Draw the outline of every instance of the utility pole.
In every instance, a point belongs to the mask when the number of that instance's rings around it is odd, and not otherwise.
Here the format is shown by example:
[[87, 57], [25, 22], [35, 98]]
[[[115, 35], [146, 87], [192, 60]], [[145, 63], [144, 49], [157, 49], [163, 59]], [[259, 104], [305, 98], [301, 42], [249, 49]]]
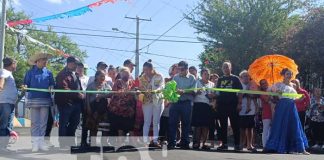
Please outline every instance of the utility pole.
[[6, 0], [2, 0], [2, 7], [1, 22], [1, 31], [0, 46], [0, 67], [2, 70], [3, 66], [2, 61], [4, 57], [4, 51], [5, 35], [5, 29], [6, 25], [5, 27], [6, 21]]
[[139, 75], [139, 25], [140, 21], [151, 21], [151, 19], [145, 19], [139, 18], [137, 15], [136, 18], [124, 16], [126, 17], [124, 18], [136, 20], [136, 46], [135, 55], [136, 53], [135, 60], [136, 67], [135, 70], [135, 77], [136, 79]]

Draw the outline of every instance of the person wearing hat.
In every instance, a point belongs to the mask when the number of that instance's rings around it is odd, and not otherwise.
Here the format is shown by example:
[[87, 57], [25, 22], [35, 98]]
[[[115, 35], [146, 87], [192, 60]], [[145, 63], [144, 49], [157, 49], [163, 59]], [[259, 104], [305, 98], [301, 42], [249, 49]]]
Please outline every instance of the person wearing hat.
[[12, 72], [16, 71], [17, 63], [17, 61], [11, 58], [7, 57], [3, 59], [3, 66], [4, 68], [0, 70], [0, 153], [10, 153], [11, 151], [6, 148], [8, 144], [9, 140], [9, 134], [10, 136], [8, 124], [10, 120], [10, 115], [13, 111], [17, 100], [18, 92], [16, 87], [15, 80], [12, 74]]
[[[132, 74], [135, 66], [137, 66], [130, 60], [132, 59], [128, 59], [124, 61], [123, 66], [129, 68], [130, 73]], [[130, 78], [133, 80], [134, 80], [133, 76], [131, 74]]]
[[[57, 104], [60, 116], [59, 121], [59, 141], [61, 149], [65, 149], [70, 146], [75, 144], [74, 138], [77, 127], [80, 121], [80, 117], [82, 104], [84, 100], [85, 95], [81, 92], [66, 92], [62, 93], [58, 92], [55, 95], [55, 103]], [[56, 84], [55, 88], [62, 90], [78, 90], [78, 91], [82, 90], [82, 86], [77, 73], [75, 73], [78, 63], [80, 63], [78, 59], [72, 56], [67, 58], [67, 63], [65, 68], [61, 71], [60, 71], [56, 77]]]
[[[102, 71], [104, 72], [106, 76], [105, 75], [105, 80], [110, 86], [111, 88], [113, 85], [113, 83], [112, 78], [109, 77], [107, 71], [108, 65], [104, 62], [100, 62], [98, 63], [97, 64], [97, 68], [96, 66], [97, 71]], [[89, 79], [88, 84], [90, 84], [94, 82], [95, 80], [95, 76], [91, 76]]]
[[[32, 147], [32, 152], [37, 152], [40, 150], [44, 151], [48, 151], [48, 147], [45, 142], [44, 138], [46, 130], [48, 117], [49, 113], [49, 109], [53, 104], [50, 92], [27, 91], [26, 96], [26, 107], [30, 108], [31, 114], [31, 125]], [[40, 52], [35, 54], [30, 57], [28, 61], [29, 65], [32, 65], [31, 69], [26, 72], [24, 79], [24, 84], [26, 88], [47, 89], [51, 90], [54, 85], [54, 80], [52, 72], [46, 68], [47, 62], [52, 56], [52, 55], [45, 53]]]

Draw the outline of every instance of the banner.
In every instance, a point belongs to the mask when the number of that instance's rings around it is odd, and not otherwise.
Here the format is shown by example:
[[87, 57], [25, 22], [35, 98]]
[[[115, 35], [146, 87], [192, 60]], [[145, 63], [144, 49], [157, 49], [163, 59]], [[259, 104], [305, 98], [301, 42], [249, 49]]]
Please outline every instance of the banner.
[[19, 25], [23, 25], [35, 23], [40, 23], [51, 20], [56, 19], [70, 18], [71, 17], [79, 16], [92, 11], [91, 8], [99, 7], [100, 6], [107, 3], [114, 3], [118, 0], [102, 0], [95, 2], [86, 6], [72, 10], [65, 12], [48, 16], [32, 19], [21, 20], [17, 21], [11, 21], [7, 22], [7, 24], [9, 27], [13, 27]]

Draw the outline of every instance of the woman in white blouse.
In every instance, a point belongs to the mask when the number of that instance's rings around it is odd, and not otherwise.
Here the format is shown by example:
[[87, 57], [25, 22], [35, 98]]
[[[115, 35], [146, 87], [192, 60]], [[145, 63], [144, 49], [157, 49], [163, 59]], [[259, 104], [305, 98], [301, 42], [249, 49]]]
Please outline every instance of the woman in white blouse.
[[[162, 98], [163, 96], [161, 92], [156, 92], [158, 93], [144, 93], [143, 102], [143, 107], [142, 107], [144, 115], [143, 137], [143, 140], [147, 147], [147, 145], [149, 140], [148, 139], [149, 132], [152, 121], [152, 116], [153, 118], [153, 140], [150, 144], [150, 147], [155, 147], [159, 148], [162, 147], [158, 144], [158, 140], [159, 130], [160, 120], [163, 110], [164, 106], [164, 102]], [[139, 89], [143, 91], [158, 91], [164, 88], [164, 80], [162, 76], [153, 69], [153, 66], [150, 59], [149, 61], [145, 62], [143, 66], [143, 75], [139, 78], [140, 82], [140, 86]]]
[[281, 93], [297, 93], [292, 84], [291, 80], [293, 73], [287, 67], [280, 72], [283, 77], [283, 82], [278, 83], [274, 84], [270, 91], [280, 93], [279, 100], [276, 105], [269, 138], [266, 144], [265, 151], [269, 152], [286, 153], [297, 153], [310, 154], [305, 150], [308, 148], [308, 144], [307, 139], [303, 130], [293, 98], [286, 97]]

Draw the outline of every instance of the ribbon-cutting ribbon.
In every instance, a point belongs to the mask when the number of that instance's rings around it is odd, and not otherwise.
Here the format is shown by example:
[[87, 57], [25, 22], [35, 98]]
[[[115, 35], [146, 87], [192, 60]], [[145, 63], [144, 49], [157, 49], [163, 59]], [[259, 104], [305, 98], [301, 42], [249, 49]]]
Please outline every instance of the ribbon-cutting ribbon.
[[[175, 81], [171, 81], [167, 83], [166, 82], [165, 88], [161, 90], [143, 91], [121, 91], [101, 90], [85, 90], [87, 91], [79, 90], [73, 90], [53, 89], [49, 90], [49, 89], [26, 88], [21, 89], [23, 90], [31, 91], [46, 92], [67, 93], [107, 93], [105, 94], [114, 93], [162, 93], [164, 98], [165, 99], [173, 103], [177, 102], [178, 101], [180, 96], [177, 91], [176, 85], [177, 85]], [[256, 91], [248, 90], [234, 89], [214, 88], [192, 88], [188, 89], [184, 89], [185, 92], [195, 91], [202, 90], [206, 90], [222, 92], [229, 92], [233, 93], [250, 94], [265, 95], [274, 96], [281, 96], [291, 98], [300, 98], [304, 95], [300, 94], [294, 93], [276, 93], [272, 92]]]

